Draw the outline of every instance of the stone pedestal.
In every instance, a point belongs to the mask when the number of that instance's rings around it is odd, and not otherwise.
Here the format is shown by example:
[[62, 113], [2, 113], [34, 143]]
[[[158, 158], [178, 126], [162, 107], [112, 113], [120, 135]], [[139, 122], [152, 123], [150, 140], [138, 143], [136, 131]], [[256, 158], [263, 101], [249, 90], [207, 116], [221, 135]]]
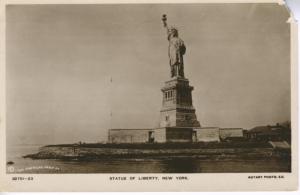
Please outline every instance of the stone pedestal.
[[192, 103], [192, 93], [193, 87], [189, 85], [188, 79], [180, 77], [177, 77], [165, 82], [165, 86], [161, 90], [163, 94], [163, 99], [162, 108], [160, 112], [160, 127], [184, 127], [188, 128], [193, 127], [200, 127], [200, 124], [196, 117], [195, 110]]

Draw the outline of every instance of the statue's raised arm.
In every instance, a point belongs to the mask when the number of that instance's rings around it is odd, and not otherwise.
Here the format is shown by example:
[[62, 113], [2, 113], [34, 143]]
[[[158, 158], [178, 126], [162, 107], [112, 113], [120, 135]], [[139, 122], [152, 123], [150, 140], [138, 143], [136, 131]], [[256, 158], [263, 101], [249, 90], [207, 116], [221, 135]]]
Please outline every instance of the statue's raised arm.
[[167, 22], [167, 18], [165, 14], [162, 16], [163, 26], [167, 29], [167, 33], [169, 44], [168, 53], [169, 57], [169, 61], [171, 70], [171, 77], [180, 77], [184, 78], [184, 70], [183, 55], [185, 54], [186, 50], [186, 48], [183, 41], [178, 37], [178, 30], [174, 27], [168, 27]]

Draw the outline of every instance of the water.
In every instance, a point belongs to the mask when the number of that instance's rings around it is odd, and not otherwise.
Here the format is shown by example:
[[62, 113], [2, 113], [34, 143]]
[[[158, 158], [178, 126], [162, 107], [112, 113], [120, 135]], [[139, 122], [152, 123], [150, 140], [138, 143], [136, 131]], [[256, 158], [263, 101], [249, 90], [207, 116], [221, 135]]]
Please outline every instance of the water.
[[18, 146], [7, 148], [7, 161], [13, 161], [14, 165], [7, 165], [7, 173], [222, 173], [226, 172], [230, 173], [247, 172], [290, 172], [290, 162], [288, 161], [276, 158], [251, 160], [232, 159], [228, 160], [206, 160], [191, 158], [154, 159], [130, 159], [100, 160], [92, 162], [67, 161], [57, 160], [35, 160], [22, 158], [23, 155], [35, 153], [37, 152], [40, 145], [20, 145]]

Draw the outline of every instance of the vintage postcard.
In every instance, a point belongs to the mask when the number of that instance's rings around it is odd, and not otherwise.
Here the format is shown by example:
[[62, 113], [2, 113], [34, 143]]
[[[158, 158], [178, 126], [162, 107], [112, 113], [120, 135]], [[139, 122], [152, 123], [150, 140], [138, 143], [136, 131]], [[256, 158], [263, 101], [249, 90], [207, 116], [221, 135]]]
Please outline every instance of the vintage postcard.
[[292, 191], [298, 188], [298, 153], [297, 44], [297, 23], [285, 2], [276, 0], [220, 1], [62, 1], [8, 1], [1, 1], [1, 64], [0, 167], [0, 191], [7, 191]]

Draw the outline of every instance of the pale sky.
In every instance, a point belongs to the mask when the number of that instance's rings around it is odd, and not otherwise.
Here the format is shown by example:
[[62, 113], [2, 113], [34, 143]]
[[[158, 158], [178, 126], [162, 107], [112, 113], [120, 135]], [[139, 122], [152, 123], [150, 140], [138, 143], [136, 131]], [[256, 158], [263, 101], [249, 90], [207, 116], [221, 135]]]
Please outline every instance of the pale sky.
[[193, 100], [197, 116], [202, 126], [233, 127], [252, 128], [259, 125], [265, 125], [290, 120], [290, 25], [286, 22], [289, 17], [287, 10], [277, 4], [203, 4], [155, 5], [12, 5], [7, 7], [6, 19], [7, 33], [7, 62], [6, 67], [7, 91], [7, 129], [8, 141], [12, 143], [67, 143], [80, 141], [103, 141], [107, 139], [107, 129], [112, 128], [146, 128], [157, 127], [159, 120], [159, 113], [162, 103], [162, 94], [160, 90], [164, 82], [169, 79], [169, 68], [167, 52], [168, 44], [165, 30], [162, 26], [161, 18], [162, 14], [168, 14], [168, 24], [178, 27], [180, 36], [186, 44], [187, 51], [184, 57], [185, 67], [185, 75], [194, 87]]

